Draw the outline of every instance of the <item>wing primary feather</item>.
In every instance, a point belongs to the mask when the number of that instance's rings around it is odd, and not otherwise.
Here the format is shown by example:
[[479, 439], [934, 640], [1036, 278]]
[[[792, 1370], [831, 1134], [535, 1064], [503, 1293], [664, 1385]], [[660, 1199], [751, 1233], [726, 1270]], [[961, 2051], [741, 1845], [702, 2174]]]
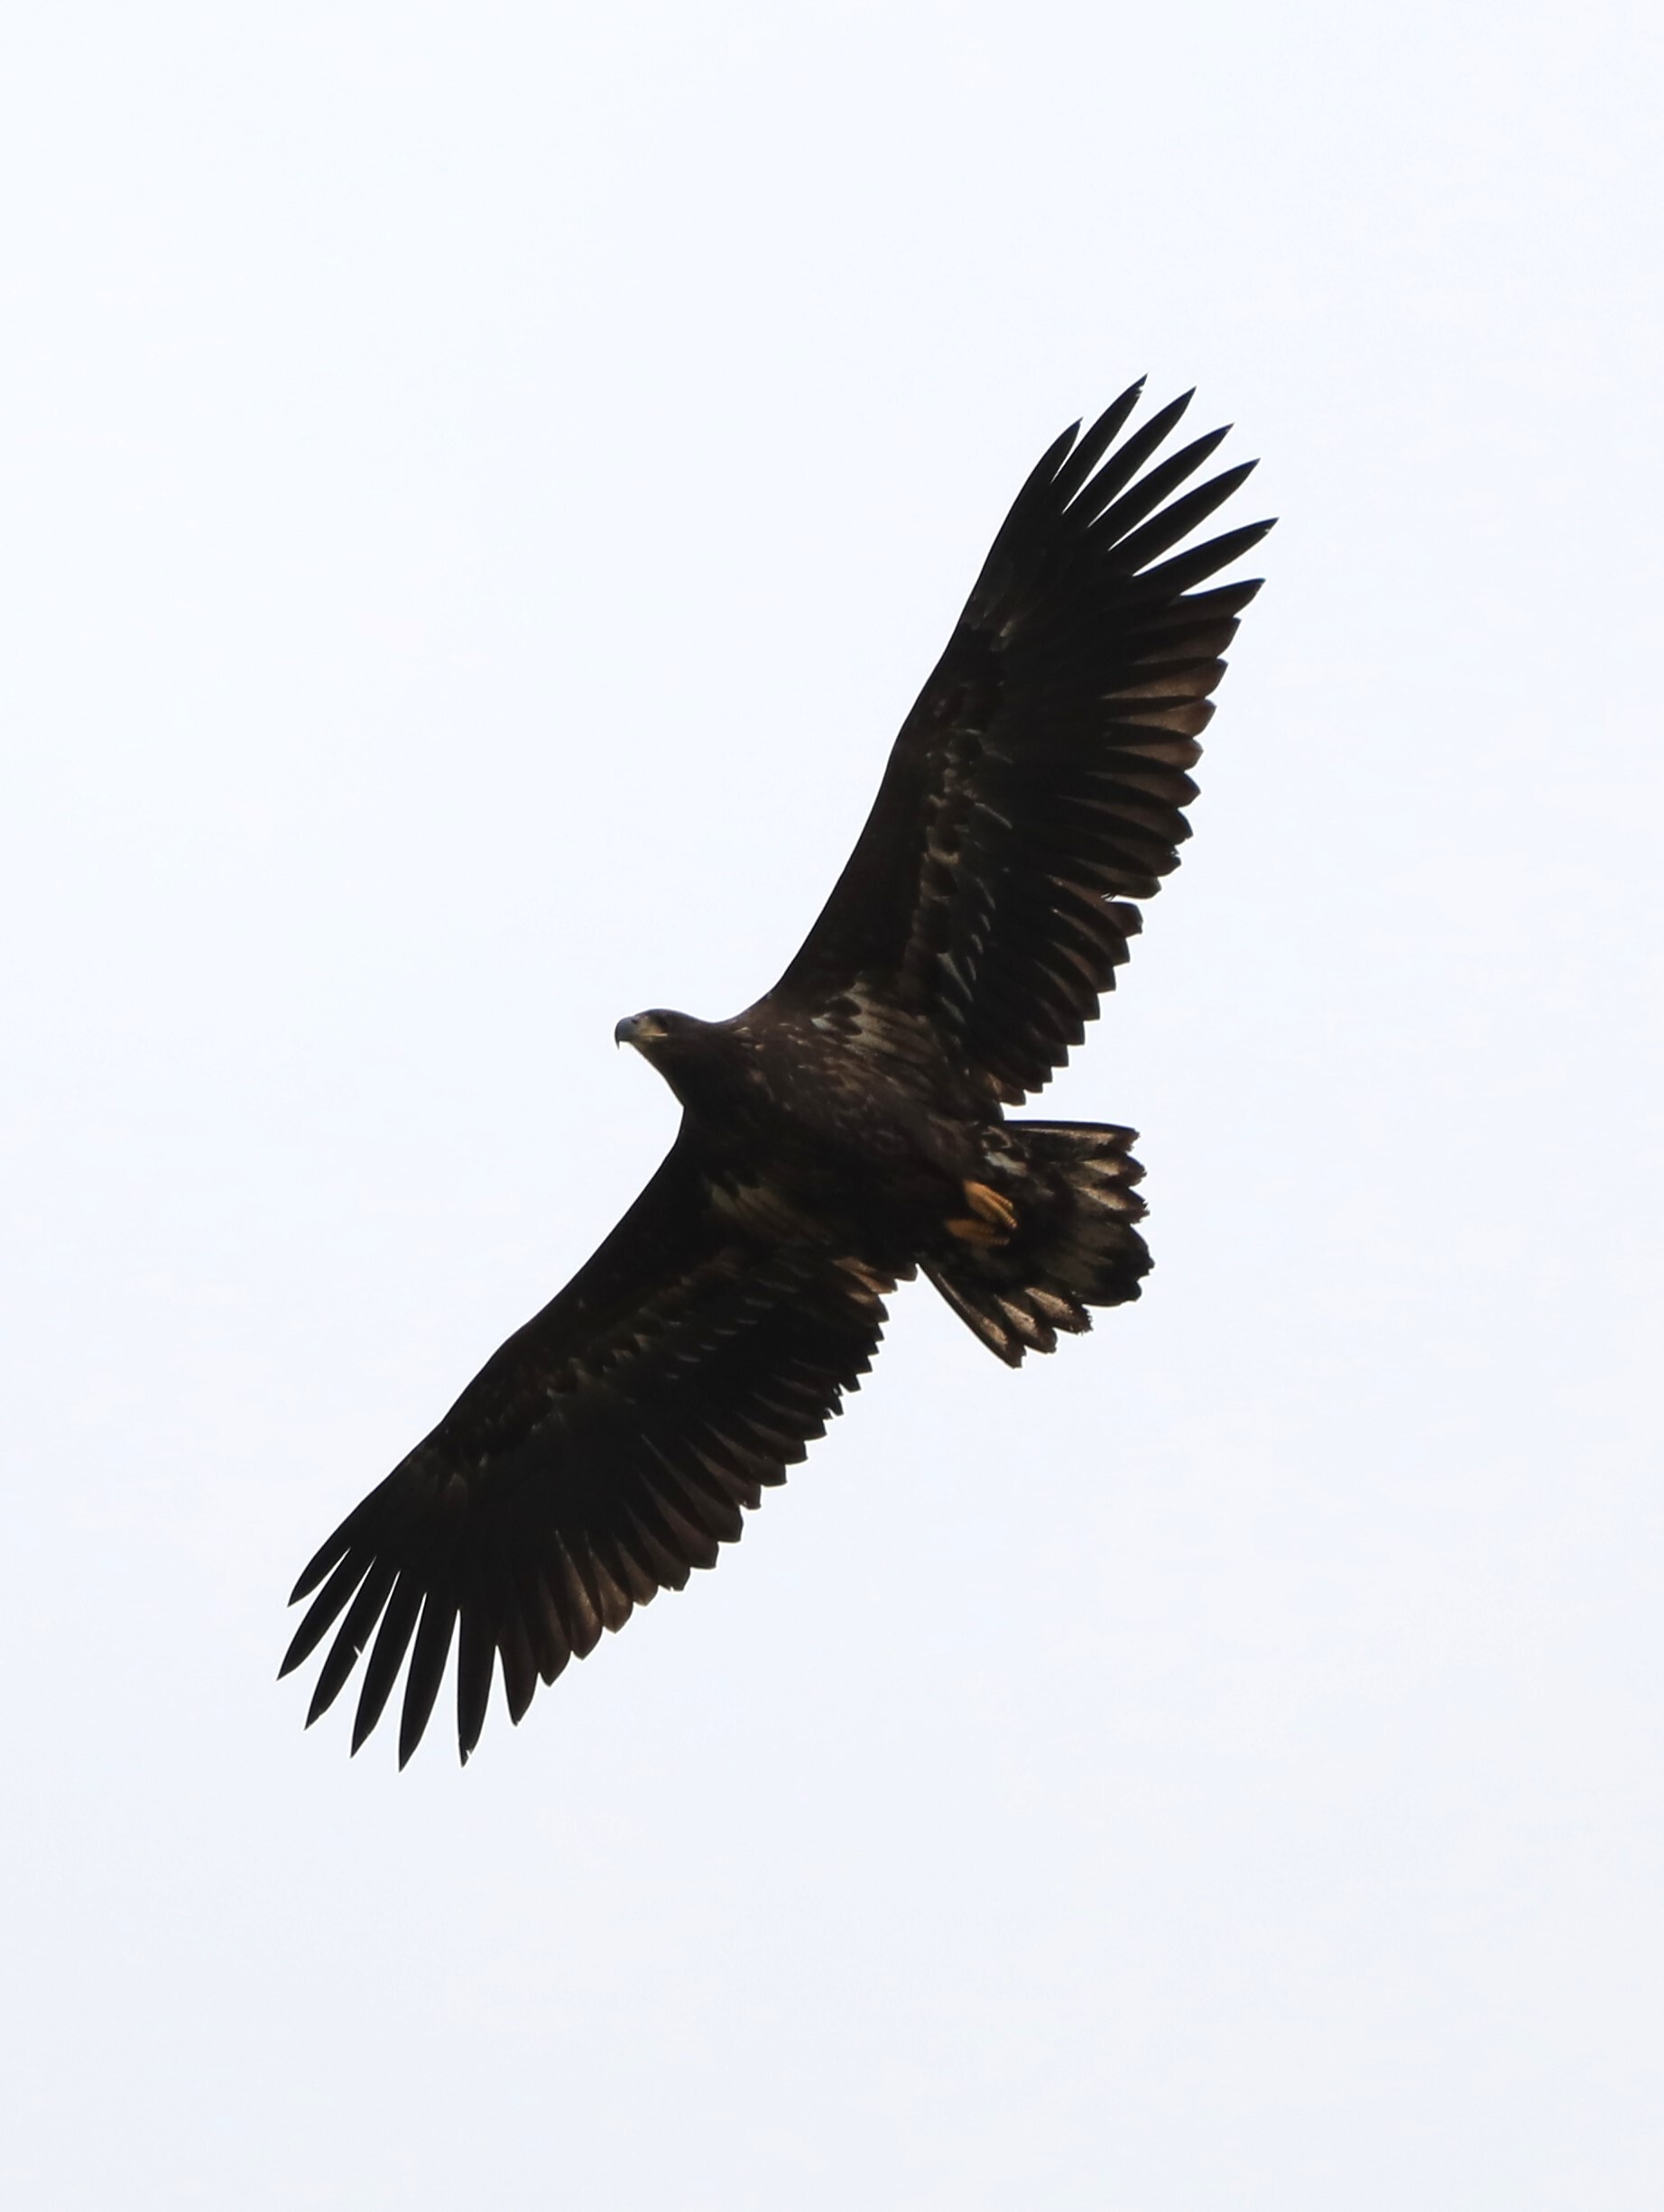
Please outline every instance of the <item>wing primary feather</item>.
[[1195, 394], [1192, 389], [1170, 401], [1132, 433], [1083, 489], [1078, 503], [1090, 503], [1096, 513], [1124, 489], [1183, 416]]
[[[1064, 467], [1081, 427], [1077, 420], [1061, 432], [1037, 462], [1016, 495], [1005, 527], [1009, 528], [1011, 519], [1040, 495], [1049, 493], [1060, 470]], [[990, 558], [1000, 548], [1000, 537], [996, 536]]]
[[337, 1566], [328, 1583], [318, 1594], [291, 1640], [279, 1670], [281, 1680], [310, 1656], [354, 1594], [373, 1563], [370, 1553], [349, 1553]]
[[1136, 406], [1146, 380], [1141, 377], [1118, 397], [1086, 431], [1061, 463], [1050, 487], [1058, 506], [1071, 503]]
[[323, 1579], [345, 1556], [350, 1548], [361, 1509], [357, 1508], [332, 1534], [309, 1562], [291, 1592], [288, 1602], [292, 1605], [309, 1596]]
[[457, 1674], [457, 1707], [459, 1756], [465, 1765], [477, 1744], [487, 1709], [496, 1648], [477, 1586], [462, 1608]]
[[401, 1720], [398, 1764], [402, 1771], [413, 1753], [428, 1725], [440, 1688], [457, 1621], [457, 1604], [449, 1590], [430, 1590], [426, 1596], [406, 1680]]
[[398, 1571], [392, 1562], [380, 1559], [374, 1563], [344, 1618], [318, 1678], [305, 1724], [310, 1727], [333, 1703], [356, 1664], [371, 1631], [384, 1610]]
[[389, 1600], [365, 1666], [352, 1731], [351, 1750], [355, 1756], [382, 1717], [421, 1609], [423, 1594], [418, 1580], [407, 1573], [402, 1576]]
[[[1165, 598], [1170, 594], [1181, 592], [1242, 556], [1259, 543], [1274, 525], [1274, 518], [1225, 532], [1128, 580], [1125, 588], [1130, 603], [1143, 595]], [[1254, 579], [1256, 589], [1262, 579]]]
[[[1262, 589], [1263, 579], [1254, 578], [1176, 596], [1169, 605], [1140, 609], [1140, 629], [1153, 638], [1158, 650], [1165, 654], [1173, 650], [1172, 641], [1162, 633], [1200, 625], [1199, 634], [1206, 634], [1210, 625], [1230, 623], [1230, 634], [1234, 636], [1239, 616]], [[1262, 533], [1273, 525], [1268, 522], [1257, 526]]]
[[1122, 538], [1192, 475], [1216, 451], [1227, 434], [1227, 426], [1204, 435], [1152, 467], [1128, 490], [1096, 512], [1088, 526], [1094, 543], [1111, 545]]
[[1257, 463], [1247, 461], [1224, 472], [1175, 501], [1118, 542], [1115, 550], [1116, 564], [1134, 572], [1174, 545], [1205, 520], [1250, 475]]

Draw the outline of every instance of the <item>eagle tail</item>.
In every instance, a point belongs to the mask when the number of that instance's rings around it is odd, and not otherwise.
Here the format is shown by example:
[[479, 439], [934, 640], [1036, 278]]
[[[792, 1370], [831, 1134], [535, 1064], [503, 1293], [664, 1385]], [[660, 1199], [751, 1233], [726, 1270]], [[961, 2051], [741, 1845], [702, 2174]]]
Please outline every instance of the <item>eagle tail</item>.
[[1130, 1152], [1137, 1132], [1109, 1125], [1017, 1120], [1003, 1125], [1012, 1155], [1006, 1189], [1018, 1219], [1011, 1237], [994, 1241], [948, 1240], [921, 1262], [930, 1281], [975, 1334], [1008, 1365], [1018, 1366], [1028, 1350], [1052, 1351], [1060, 1334], [1090, 1329], [1090, 1307], [1115, 1305], [1136, 1298], [1151, 1258], [1134, 1224], [1146, 1210], [1135, 1188], [1144, 1172]]

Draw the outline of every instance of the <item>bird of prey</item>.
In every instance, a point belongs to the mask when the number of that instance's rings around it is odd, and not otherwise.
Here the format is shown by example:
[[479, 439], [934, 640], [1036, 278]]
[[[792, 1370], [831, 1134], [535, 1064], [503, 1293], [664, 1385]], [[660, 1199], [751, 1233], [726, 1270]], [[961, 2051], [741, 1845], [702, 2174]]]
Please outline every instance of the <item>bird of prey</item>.
[[1157, 459], [1189, 394], [1126, 434], [1142, 384], [1053, 443], [1018, 493], [942, 656], [895, 740], [872, 813], [825, 908], [772, 991], [726, 1021], [656, 1009], [622, 1020], [615, 1033], [659, 1070], [683, 1108], [675, 1144], [636, 1202], [566, 1288], [497, 1350], [438, 1425], [343, 1521], [305, 1569], [291, 1601], [313, 1599], [282, 1664], [287, 1673], [335, 1630], [312, 1696], [308, 1725], [335, 1701], [367, 1648], [351, 1741], [355, 1752], [382, 1717], [407, 1655], [398, 1752], [402, 1766], [427, 1727], [455, 1641], [458, 1740], [465, 1762], [478, 1741], [495, 1671], [516, 1724], [535, 1692], [656, 1594], [710, 1565], [869, 1368], [895, 1284], [922, 1272], [981, 1341], [1009, 1365], [1090, 1326], [1090, 1309], [1134, 1299], [1149, 1264], [1128, 1128], [1006, 1118], [1078, 1045], [1141, 923], [1137, 907], [1174, 867], [1223, 655], [1258, 581], [1197, 587], [1254, 546], [1271, 524], [1241, 526], [1174, 553], [1249, 474], [1244, 463], [1181, 492], [1225, 435], [1216, 431]]

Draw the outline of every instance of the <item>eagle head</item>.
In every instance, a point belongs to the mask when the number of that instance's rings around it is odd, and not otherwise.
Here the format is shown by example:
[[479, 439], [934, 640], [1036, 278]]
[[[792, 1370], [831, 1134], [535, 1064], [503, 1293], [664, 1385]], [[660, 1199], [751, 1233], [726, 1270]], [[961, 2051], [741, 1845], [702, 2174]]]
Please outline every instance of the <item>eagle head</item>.
[[688, 1018], [665, 1009], [653, 1009], [620, 1019], [615, 1029], [615, 1045], [630, 1045], [652, 1061], [659, 1048], [673, 1038], [688, 1022]]
[[730, 1099], [736, 1079], [744, 1079], [739, 1063], [743, 1051], [730, 1024], [705, 1022], [694, 1017], [669, 1009], [656, 1009], [622, 1019], [615, 1029], [615, 1043], [631, 1045], [655, 1067], [684, 1105], [715, 1111]]

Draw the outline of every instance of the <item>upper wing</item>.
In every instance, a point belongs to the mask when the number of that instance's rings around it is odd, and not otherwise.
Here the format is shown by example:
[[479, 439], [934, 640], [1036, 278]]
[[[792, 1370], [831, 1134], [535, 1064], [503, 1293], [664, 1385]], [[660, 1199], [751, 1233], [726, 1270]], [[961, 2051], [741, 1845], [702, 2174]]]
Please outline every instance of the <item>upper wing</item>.
[[306, 1658], [345, 1610], [313, 1695], [308, 1725], [334, 1701], [374, 1633], [352, 1737], [355, 1752], [380, 1718], [413, 1637], [399, 1742], [402, 1765], [422, 1736], [437, 1696], [454, 1631], [460, 1620], [457, 1685], [459, 1749], [465, 1761], [479, 1737], [497, 1658], [511, 1718], [518, 1723], [534, 1691], [666, 1586], [678, 1588], [742, 1533], [741, 1507], [759, 1504], [762, 1486], [779, 1483], [868, 1366], [886, 1317], [874, 1277], [832, 1257], [748, 1247], [710, 1216], [700, 1174], [679, 1140], [633, 1206], [566, 1290], [496, 1351], [438, 1427], [342, 1524], [306, 1568], [291, 1602], [319, 1590], [282, 1663], [285, 1673]]
[[929, 1018], [1009, 1102], [1042, 1084], [1082, 1036], [1141, 922], [1136, 908], [1115, 901], [1154, 894], [1188, 831], [1180, 811], [1196, 793], [1189, 776], [1238, 615], [1258, 582], [1195, 592], [1189, 589], [1252, 547], [1271, 525], [1253, 524], [1160, 561], [1238, 486], [1252, 462], [1170, 497], [1221, 442], [1223, 429], [1195, 441], [1138, 476], [1188, 404], [1186, 394], [1110, 452], [1142, 388], [1135, 384], [1081, 438], [1077, 426], [1056, 441], [1017, 495], [943, 656], [899, 734], [869, 820], [829, 900], [772, 995], [777, 1003], [818, 1010], [848, 997], [852, 1017], [892, 1006]]

